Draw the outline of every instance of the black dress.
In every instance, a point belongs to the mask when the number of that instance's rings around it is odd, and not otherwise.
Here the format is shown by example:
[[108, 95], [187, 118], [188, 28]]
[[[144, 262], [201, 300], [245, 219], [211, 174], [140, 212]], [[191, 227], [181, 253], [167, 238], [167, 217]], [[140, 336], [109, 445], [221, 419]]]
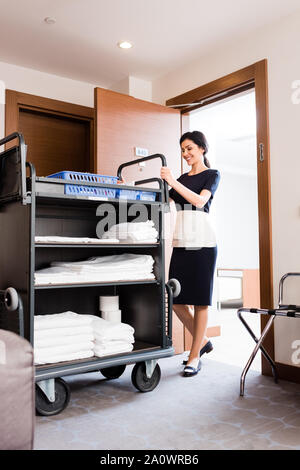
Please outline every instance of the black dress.
[[[178, 297], [174, 298], [174, 304], [196, 305], [203, 306], [211, 305], [212, 301], [213, 281], [217, 255], [217, 246], [211, 247], [200, 247], [194, 248], [182, 248], [174, 247], [171, 259], [169, 273], [169, 279], [175, 278], [181, 283], [181, 292]], [[220, 178], [219, 171], [212, 169], [208, 169], [198, 174], [190, 176], [186, 173], [178, 178], [179, 182], [195, 193], [200, 194], [203, 189], [208, 189], [211, 193], [211, 197], [202, 210], [208, 213], [215, 192], [218, 186]], [[200, 210], [193, 206], [172, 188], [169, 193], [170, 197], [176, 204], [177, 210]]]

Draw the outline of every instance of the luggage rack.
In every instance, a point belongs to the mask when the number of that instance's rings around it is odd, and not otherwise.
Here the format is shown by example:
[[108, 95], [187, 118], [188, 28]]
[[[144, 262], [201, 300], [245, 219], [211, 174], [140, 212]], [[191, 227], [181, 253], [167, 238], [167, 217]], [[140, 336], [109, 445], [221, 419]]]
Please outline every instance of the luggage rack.
[[[279, 283], [279, 294], [278, 307], [275, 309], [242, 308], [237, 311], [238, 317], [256, 343], [256, 345], [243, 370], [240, 380], [240, 396], [244, 396], [245, 383], [246, 375], [258, 352], [260, 350], [263, 355], [270, 364], [275, 383], [278, 383], [278, 373], [275, 362], [270, 356], [263, 346], [263, 342], [271, 327], [276, 317], [300, 318], [300, 306], [296, 305], [283, 304], [283, 289], [285, 280], [290, 277], [296, 277], [300, 276], [300, 273], [296, 272], [294, 273], [288, 273], [283, 276], [282, 277]], [[260, 338], [256, 337], [253, 331], [245, 320], [241, 314], [245, 312], [253, 313], [270, 316], [270, 317], [261, 334]]]
[[[122, 190], [135, 190], [137, 185], [140, 191], [155, 193], [155, 201], [93, 197], [77, 194], [64, 194], [63, 187], [65, 180], [37, 177], [34, 166], [26, 160], [26, 147], [22, 134], [14, 133], [0, 141], [0, 146], [18, 138], [18, 145], [0, 153], [0, 216], [1, 220], [0, 251], [3, 267], [0, 273], [0, 326], [23, 336], [34, 346], [34, 316], [69, 310], [82, 314], [99, 315], [98, 302], [99, 295], [119, 295], [123, 322], [129, 324], [135, 328], [135, 348], [127, 353], [39, 365], [35, 366], [36, 394], [36, 409], [39, 414], [47, 416], [60, 413], [68, 404], [70, 397], [69, 387], [61, 377], [85, 372], [100, 371], [104, 377], [111, 379], [119, 377], [124, 371], [127, 364], [134, 364], [131, 377], [133, 385], [141, 392], [151, 391], [159, 384], [161, 374], [158, 359], [173, 355], [172, 338], [172, 313], [173, 297], [179, 294], [180, 286], [176, 279], [165, 281], [165, 269], [163, 213], [169, 210], [167, 184], [158, 178], [136, 181], [134, 186], [122, 185]], [[76, 261], [95, 256], [129, 253], [150, 254], [154, 260], [155, 280], [133, 280], [105, 282], [35, 285], [34, 274], [36, 270], [49, 266], [52, 261]], [[119, 218], [124, 212], [128, 215], [133, 204], [141, 205], [148, 220], [152, 219], [158, 232], [158, 243], [106, 243], [100, 244], [36, 243], [35, 236], [53, 235], [67, 237], [94, 237], [96, 224], [101, 218], [96, 212], [96, 208], [108, 203], [112, 204]], [[122, 164], [119, 168], [117, 177], [121, 180], [123, 167], [138, 164], [143, 161], [159, 158], [166, 167], [165, 157], [159, 153], [151, 156]], [[90, 182], [84, 184], [102, 188], [113, 186], [116, 190], [116, 185]], [[157, 182], [158, 188], [141, 187], [151, 182]], [[71, 181], [75, 185], [84, 183]], [[17, 321], [11, 322], [14, 315]]]

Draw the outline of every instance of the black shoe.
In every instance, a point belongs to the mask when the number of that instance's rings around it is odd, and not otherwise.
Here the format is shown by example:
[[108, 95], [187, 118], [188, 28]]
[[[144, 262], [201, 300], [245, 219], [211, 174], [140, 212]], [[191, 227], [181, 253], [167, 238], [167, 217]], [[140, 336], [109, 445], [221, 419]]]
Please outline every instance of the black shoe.
[[183, 375], [185, 377], [189, 377], [197, 375], [197, 374], [201, 369], [202, 364], [200, 358], [197, 367], [198, 368], [195, 368], [191, 366], [187, 366], [184, 368]]
[[[213, 350], [213, 346], [210, 340], [203, 346], [203, 347], [200, 351], [199, 355], [200, 359], [201, 357], [204, 353], [208, 353], [207, 354]], [[186, 365], [188, 361], [186, 360], [185, 360], [181, 363], [184, 365]]]

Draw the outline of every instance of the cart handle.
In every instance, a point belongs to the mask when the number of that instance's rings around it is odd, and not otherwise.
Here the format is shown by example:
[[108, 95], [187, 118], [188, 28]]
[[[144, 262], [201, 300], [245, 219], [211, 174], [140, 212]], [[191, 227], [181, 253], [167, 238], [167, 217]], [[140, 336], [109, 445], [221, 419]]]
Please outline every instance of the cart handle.
[[[120, 165], [117, 171], [117, 176], [119, 180], [123, 180], [121, 175], [123, 168], [127, 167], [128, 166], [139, 164], [139, 163], [153, 159], [160, 158], [162, 162], [162, 166], [167, 166], [166, 157], [162, 154], [154, 154], [149, 156], [138, 159], [128, 162], [126, 162]], [[161, 180], [158, 178], [150, 178], [152, 179], [147, 179], [136, 182], [135, 184], [139, 184], [151, 182], [156, 181], [162, 181], [163, 188], [164, 202], [168, 204], [169, 202], [169, 195], [167, 182], [165, 180]], [[161, 183], [159, 183], [160, 185], [160, 189], [161, 187]]]
[[[21, 190], [20, 194], [22, 201], [23, 204], [27, 203], [26, 202], [26, 170], [25, 166], [26, 158], [26, 147], [24, 138], [22, 134], [18, 132], [15, 132], [0, 140], [0, 147], [13, 140], [17, 138], [19, 140], [20, 158], [20, 163], [21, 169], [20, 176]], [[0, 157], [2, 156], [0, 153]]]
[[168, 323], [167, 328], [167, 335], [169, 343], [172, 344], [172, 322], [173, 302], [173, 292], [171, 286], [170, 287], [166, 282], [165, 287], [167, 291], [168, 302], [167, 311], [167, 319]]

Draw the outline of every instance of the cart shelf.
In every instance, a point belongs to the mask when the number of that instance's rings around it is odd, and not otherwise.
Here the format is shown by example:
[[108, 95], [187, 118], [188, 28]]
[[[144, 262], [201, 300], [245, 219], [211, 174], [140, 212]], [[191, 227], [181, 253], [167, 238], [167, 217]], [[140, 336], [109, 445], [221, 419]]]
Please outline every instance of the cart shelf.
[[158, 359], [163, 357], [167, 357], [175, 353], [172, 346], [165, 348], [149, 343], [141, 342], [137, 341], [134, 346], [134, 350], [130, 352], [100, 357], [93, 356], [89, 358], [63, 362], [51, 364], [37, 365], [35, 373], [36, 380], [40, 380], [76, 374], [100, 370], [111, 366], [133, 364], [138, 361]]

